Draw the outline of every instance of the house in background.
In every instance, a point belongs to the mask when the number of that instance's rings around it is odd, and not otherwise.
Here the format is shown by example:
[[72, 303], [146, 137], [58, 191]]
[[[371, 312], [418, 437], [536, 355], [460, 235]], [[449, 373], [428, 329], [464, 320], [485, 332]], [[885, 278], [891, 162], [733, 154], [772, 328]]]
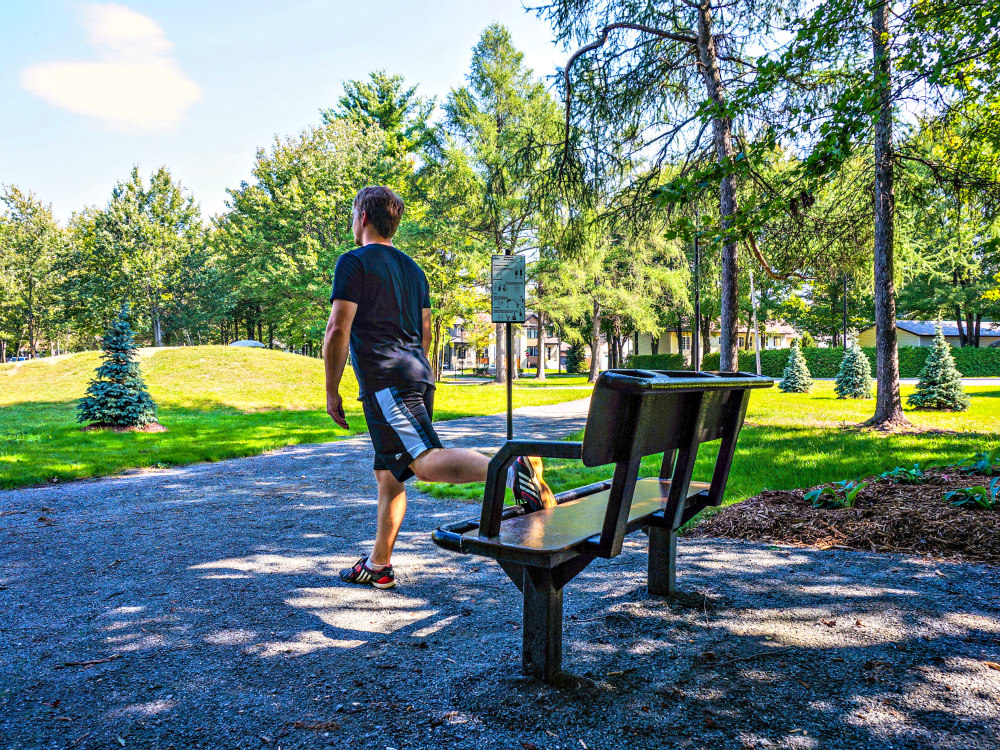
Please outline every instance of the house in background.
[[[933, 344], [936, 322], [930, 321], [896, 320], [897, 347], [910, 346], [928, 347]], [[1000, 346], [1000, 323], [986, 321], [982, 321], [980, 327], [980, 347]], [[960, 338], [957, 323], [942, 322], [942, 331], [947, 342], [953, 347], [960, 348]], [[861, 331], [858, 337], [858, 344], [863, 347], [875, 347], [876, 343], [874, 326]]]
[[[783, 322], [769, 322], [762, 326], [761, 335], [761, 349], [786, 349], [791, 347], [792, 341], [799, 336], [798, 332], [791, 326]], [[683, 353], [686, 361], [690, 361], [691, 343], [691, 331], [682, 331], [680, 343], [675, 332], [664, 331], [658, 339], [657, 353], [664, 354]], [[653, 354], [652, 338], [648, 333], [635, 336], [634, 345], [635, 353], [642, 355]], [[741, 350], [753, 350], [754, 345], [752, 332], [749, 336], [744, 328], [738, 332], [737, 346]], [[711, 352], [719, 352], [719, 330], [716, 322], [709, 338]]]

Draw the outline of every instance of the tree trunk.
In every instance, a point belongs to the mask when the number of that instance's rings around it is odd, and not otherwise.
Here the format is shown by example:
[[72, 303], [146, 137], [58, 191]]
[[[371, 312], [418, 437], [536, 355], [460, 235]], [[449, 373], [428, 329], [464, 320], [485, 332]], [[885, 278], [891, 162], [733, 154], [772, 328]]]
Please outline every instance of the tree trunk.
[[[720, 271], [720, 304], [721, 308], [720, 357], [720, 370], [738, 370], [737, 334], [738, 318], [738, 256], [736, 242], [729, 242], [722, 247]], [[722, 112], [725, 105], [725, 93], [714, 40], [710, 0], [699, 0], [698, 9], [697, 49], [708, 96], [714, 104]], [[732, 143], [731, 122], [730, 117], [715, 117], [713, 121], [713, 132], [716, 157], [719, 163], [724, 165], [733, 159], [734, 151]], [[720, 215], [722, 228], [728, 228], [737, 209], [736, 196], [736, 182], [734, 174], [726, 174], [720, 183]]]
[[702, 359], [706, 355], [710, 353], [711, 317], [705, 314], [702, 318], [702, 325], [700, 326], [702, 339]]
[[889, 7], [888, 0], [883, 0], [873, 11], [873, 57], [874, 83], [880, 98], [879, 116], [875, 129], [874, 149], [875, 167], [874, 190], [874, 297], [876, 340], [877, 397], [875, 415], [864, 424], [881, 429], [888, 429], [909, 424], [902, 410], [900, 391], [896, 327], [896, 304], [894, 284], [894, 178], [892, 152], [892, 120], [893, 114], [888, 35]]
[[599, 370], [600, 346], [600, 334], [601, 312], [600, 303], [596, 300], [593, 301], [593, 313], [591, 337], [591, 351], [592, 355], [588, 381], [592, 383], [596, 381]]
[[968, 337], [965, 329], [963, 325], [962, 315], [960, 306], [956, 303], [955, 308], [955, 317], [957, 325], [959, 338], [959, 345], [961, 349], [968, 345]]
[[659, 342], [659, 338], [655, 338], [651, 336], [650, 342], [651, 354], [655, 356], [658, 354]]
[[505, 324], [501, 323], [497, 323], [495, 328], [496, 334], [496, 342], [495, 351], [496, 355], [495, 370], [495, 375], [494, 379], [496, 383], [506, 383], [505, 338]]
[[687, 362], [684, 352], [683, 345], [683, 340], [682, 321], [680, 315], [677, 315], [675, 319], [675, 334], [677, 342], [677, 349], [682, 358], [682, 364]]
[[160, 315], [158, 306], [154, 304], [151, 309], [151, 315], [152, 321], [154, 346], [158, 347], [162, 346], [161, 327]]
[[974, 345], [977, 349], [981, 346], [980, 337], [982, 317], [982, 313], [978, 313], [975, 317]]
[[971, 311], [967, 311], [966, 316], [966, 326], [968, 346], [978, 348], [979, 344], [975, 331], [975, 325], [974, 316]]
[[440, 381], [442, 376], [440, 362], [440, 356], [441, 333], [442, 325], [440, 316], [436, 316], [434, 323], [433, 354], [432, 370], [434, 382]]
[[268, 347], [273, 350], [274, 348], [274, 340], [273, 323], [269, 321], [268, 326]]
[[29, 274], [28, 283], [27, 327], [29, 342], [29, 359], [33, 359], [35, 352], [35, 326], [34, 303], [33, 290], [34, 284]]
[[545, 337], [545, 321], [543, 312], [537, 312], [538, 328], [538, 353], [536, 359], [536, 380], [545, 380], [545, 362], [546, 358]]

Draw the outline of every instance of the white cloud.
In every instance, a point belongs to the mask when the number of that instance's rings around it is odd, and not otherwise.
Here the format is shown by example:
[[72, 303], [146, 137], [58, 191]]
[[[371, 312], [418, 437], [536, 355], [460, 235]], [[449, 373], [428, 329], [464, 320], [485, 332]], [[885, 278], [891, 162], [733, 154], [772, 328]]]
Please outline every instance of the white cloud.
[[201, 88], [186, 77], [172, 56], [173, 45], [155, 21], [124, 6], [112, 3], [85, 6], [83, 24], [89, 41], [99, 59], [95, 61], [54, 61], [34, 65], [21, 72], [21, 84], [23, 88], [54, 106], [79, 114], [94, 117], [119, 130], [145, 132], [165, 131], [180, 121], [188, 107], [201, 98]]

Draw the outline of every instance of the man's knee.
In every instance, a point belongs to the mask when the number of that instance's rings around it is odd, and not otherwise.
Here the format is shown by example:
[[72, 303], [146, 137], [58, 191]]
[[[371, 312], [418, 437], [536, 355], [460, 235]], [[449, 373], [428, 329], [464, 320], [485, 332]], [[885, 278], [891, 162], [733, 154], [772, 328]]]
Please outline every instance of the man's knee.
[[375, 469], [376, 480], [379, 487], [398, 494], [398, 493], [404, 489], [404, 485], [388, 470], [383, 470]]

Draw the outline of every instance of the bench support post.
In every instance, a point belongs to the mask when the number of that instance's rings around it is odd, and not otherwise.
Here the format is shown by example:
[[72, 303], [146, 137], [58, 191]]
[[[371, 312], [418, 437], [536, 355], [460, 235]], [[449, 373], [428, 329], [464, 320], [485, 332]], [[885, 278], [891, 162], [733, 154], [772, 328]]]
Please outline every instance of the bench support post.
[[561, 669], [563, 596], [562, 588], [555, 585], [552, 570], [525, 566], [523, 581], [523, 616], [522, 635], [523, 639], [522, 670], [525, 675], [533, 676], [544, 681], [551, 681]]
[[648, 530], [648, 574], [647, 585], [648, 593], [652, 596], [672, 596], [676, 591], [676, 552], [677, 536], [676, 532], [664, 527], [650, 526]]

